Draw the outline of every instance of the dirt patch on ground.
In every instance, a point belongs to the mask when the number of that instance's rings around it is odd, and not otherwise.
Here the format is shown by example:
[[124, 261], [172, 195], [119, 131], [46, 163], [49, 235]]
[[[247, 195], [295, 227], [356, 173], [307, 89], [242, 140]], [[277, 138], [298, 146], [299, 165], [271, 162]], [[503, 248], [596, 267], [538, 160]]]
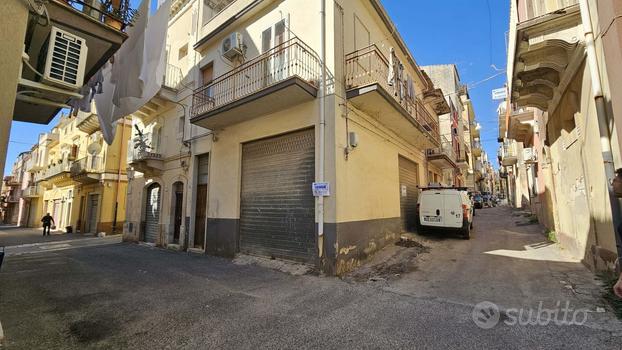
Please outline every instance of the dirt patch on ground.
[[389, 281], [399, 279], [403, 275], [416, 270], [416, 258], [423, 253], [428, 253], [430, 249], [412, 238], [408, 237], [403, 237], [394, 245], [388, 246], [378, 253], [368, 262], [343, 277], [344, 280], [354, 282], [378, 282]]

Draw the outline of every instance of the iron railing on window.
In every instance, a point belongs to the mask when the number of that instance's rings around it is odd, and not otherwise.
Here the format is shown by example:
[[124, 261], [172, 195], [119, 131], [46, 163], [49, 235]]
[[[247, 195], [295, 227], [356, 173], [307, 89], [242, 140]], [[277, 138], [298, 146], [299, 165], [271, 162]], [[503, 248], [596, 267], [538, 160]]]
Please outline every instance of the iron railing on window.
[[255, 93], [290, 78], [297, 77], [314, 86], [318, 87], [321, 68], [320, 61], [314, 51], [298, 38], [293, 38], [248, 61], [215, 79], [210, 83], [195, 90], [193, 96], [192, 117], [201, 115]]
[[438, 119], [430, 114], [417, 96], [410, 96], [406, 93], [407, 87], [404, 81], [399, 81], [392, 84], [389, 83], [389, 62], [375, 44], [370, 45], [370, 46], [357, 50], [346, 55], [346, 89], [358, 88], [374, 84], [378, 84], [398, 102], [419, 125], [438, 143], [440, 142]]

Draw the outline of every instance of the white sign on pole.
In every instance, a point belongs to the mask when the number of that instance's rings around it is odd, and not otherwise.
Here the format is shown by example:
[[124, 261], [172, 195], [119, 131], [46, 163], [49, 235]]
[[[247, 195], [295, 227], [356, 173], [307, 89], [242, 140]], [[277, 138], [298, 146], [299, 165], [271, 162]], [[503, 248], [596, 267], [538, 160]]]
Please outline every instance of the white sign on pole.
[[500, 89], [496, 89], [492, 90], [492, 99], [495, 100], [502, 100], [507, 98], [507, 95], [506, 88], [498, 88]]
[[407, 186], [405, 185], [401, 185], [401, 196], [403, 197], [407, 197]]
[[313, 195], [317, 197], [322, 196], [329, 196], [330, 194], [330, 187], [328, 182], [313, 182], [312, 187]]

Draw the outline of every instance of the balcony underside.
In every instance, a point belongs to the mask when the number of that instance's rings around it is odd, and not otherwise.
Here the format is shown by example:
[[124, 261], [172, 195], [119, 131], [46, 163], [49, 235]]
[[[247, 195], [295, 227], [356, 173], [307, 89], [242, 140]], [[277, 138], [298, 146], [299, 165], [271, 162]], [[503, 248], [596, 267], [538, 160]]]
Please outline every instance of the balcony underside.
[[376, 118], [385, 126], [418, 148], [423, 149], [433, 148], [440, 145], [429, 135], [433, 130], [428, 130], [414, 119], [407, 110], [398, 103], [392, 95], [388, 92], [379, 84], [374, 83], [369, 85], [348, 90], [346, 94], [348, 100], [357, 108], [371, 116]]
[[503, 158], [502, 157], [502, 162], [501, 162], [503, 166], [511, 166], [516, 164], [517, 162], [517, 157], [511, 156], [507, 156]]
[[148, 175], [156, 175], [160, 173], [164, 169], [164, 165], [162, 159], [152, 158], [145, 158], [143, 159], [136, 159], [132, 160], [127, 164], [134, 168], [134, 170]]
[[71, 176], [72, 180], [79, 183], [86, 184], [90, 184], [94, 183], [99, 182], [101, 178], [101, 174], [100, 173], [90, 172], [85, 172], [77, 174], [72, 174]]
[[213, 130], [223, 129], [231, 125], [250, 120], [257, 117], [283, 110], [296, 105], [313, 100], [317, 95], [317, 88], [311, 84], [298, 77], [291, 77], [252, 94], [241, 98], [217, 108], [200, 113], [191, 119], [191, 123]]
[[472, 150], [472, 155], [475, 157], [477, 157], [481, 156], [482, 151], [481, 148], [477, 147], [474, 147]]
[[100, 129], [100, 126], [97, 114], [91, 113], [80, 120], [77, 125], [77, 128], [82, 131], [90, 135], [94, 133]]
[[554, 112], [564, 91], [583, 62], [585, 55], [584, 45], [578, 38], [582, 37], [581, 28], [581, 21], [578, 6], [566, 9], [563, 13], [554, 14], [522, 23], [518, 27], [516, 53], [514, 57], [514, 66], [512, 88], [512, 100], [520, 107], [535, 107], [550, 113]]
[[73, 183], [73, 181], [69, 171], [65, 171], [67, 172], [62, 172], [47, 178], [43, 181], [42, 185], [49, 187], [53, 185], [60, 187], [69, 185]]
[[455, 162], [448, 156], [444, 154], [436, 154], [432, 155], [428, 155], [427, 158], [428, 162], [436, 166], [441, 169], [452, 169], [457, 168], [457, 166]]
[[[85, 69], [84, 82], [88, 81], [120, 47], [127, 37], [126, 34], [72, 7], [56, 1], [50, 1], [46, 6], [50, 20], [50, 26], [33, 25], [32, 38], [26, 51], [30, 57], [30, 63], [36, 66], [37, 60], [51, 29], [51, 25], [72, 33], [85, 39], [88, 49]], [[14, 114], [14, 120], [37, 123], [46, 124], [54, 117], [60, 108], [55, 106], [49, 106], [16, 100]], [[36, 80], [33, 72], [25, 68], [23, 78], [33, 81]]]
[[456, 165], [459, 169], [466, 170], [470, 168], [470, 167], [469, 163], [465, 160], [458, 160], [456, 163]]

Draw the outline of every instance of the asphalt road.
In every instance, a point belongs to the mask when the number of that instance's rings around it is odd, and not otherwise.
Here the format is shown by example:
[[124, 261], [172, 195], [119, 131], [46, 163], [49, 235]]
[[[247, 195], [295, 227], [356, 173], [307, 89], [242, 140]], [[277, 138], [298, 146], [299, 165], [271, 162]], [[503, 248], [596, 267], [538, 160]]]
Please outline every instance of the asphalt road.
[[[254, 265], [240, 265], [224, 259], [169, 251], [126, 243], [107, 244], [39, 252], [35, 251], [7, 257], [0, 273], [0, 318], [5, 334], [4, 347], [8, 349], [78, 349], [101, 348], [161, 349], [254, 348], [331, 348], [520, 349], [620, 349], [622, 341], [615, 323], [607, 323], [600, 318], [583, 325], [507, 325], [504, 309], [527, 305], [541, 297], [548, 301], [569, 296], [567, 287], [552, 272], [570, 271], [569, 280], [590, 278], [577, 262], [570, 261], [540, 244], [543, 251], [524, 253], [529, 259], [506, 252], [488, 253], [497, 250], [526, 251], [524, 246], [542, 240], [534, 228], [524, 226], [509, 233], [511, 212], [496, 208], [478, 212], [474, 237], [471, 241], [434, 236], [422, 238], [432, 249], [421, 257], [420, 268], [391, 282], [348, 282], [335, 278], [306, 275], [296, 276]], [[491, 329], [480, 328], [472, 319], [473, 305], [485, 299], [499, 304], [501, 321]], [[586, 295], [577, 305], [596, 308], [598, 300]], [[551, 273], [542, 273], [542, 266], [554, 266]], [[523, 287], [524, 281], [537, 278], [529, 288]], [[497, 222], [502, 215], [506, 217], [503, 226]], [[542, 265], [519, 266], [538, 262]]]

